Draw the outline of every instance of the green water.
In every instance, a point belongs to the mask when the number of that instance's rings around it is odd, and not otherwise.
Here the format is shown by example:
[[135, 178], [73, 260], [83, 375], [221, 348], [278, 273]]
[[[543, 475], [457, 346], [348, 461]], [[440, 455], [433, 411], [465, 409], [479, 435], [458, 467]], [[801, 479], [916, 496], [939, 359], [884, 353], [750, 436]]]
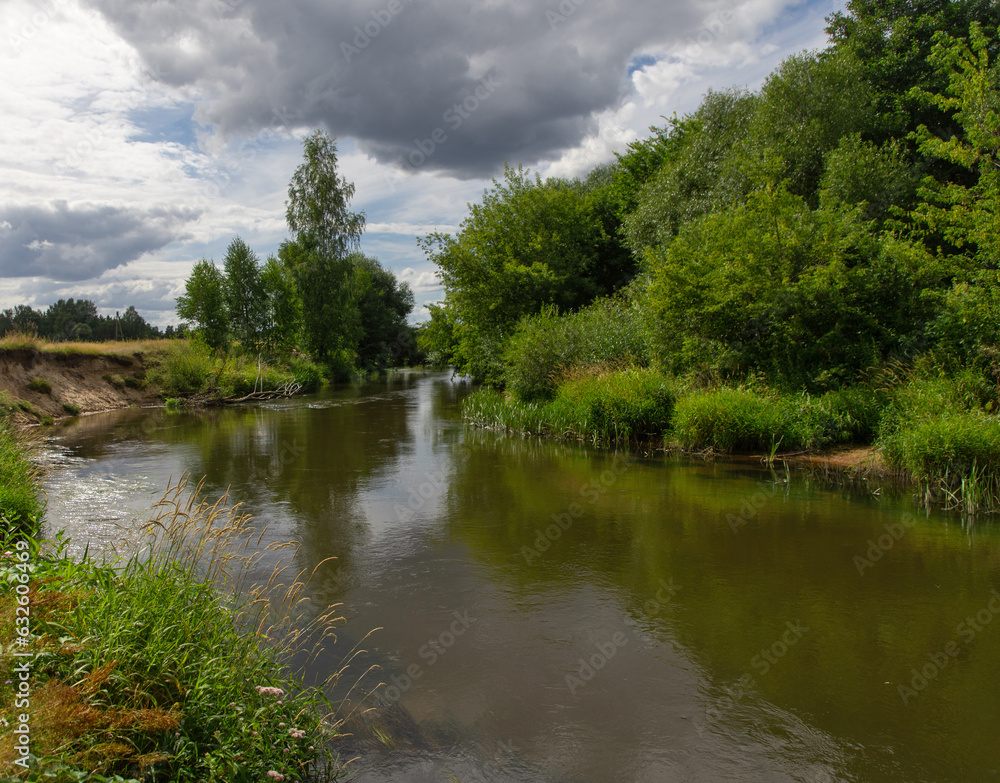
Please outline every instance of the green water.
[[348, 387], [272, 406], [195, 412], [129, 411], [80, 419], [53, 437], [48, 481], [50, 526], [67, 529], [77, 546], [110, 547], [137, 524], [174, 475], [204, 475], [210, 496], [227, 491], [269, 529], [262, 542], [300, 541], [295, 566], [311, 569], [327, 557], [338, 558], [318, 569], [311, 596], [319, 606], [342, 601], [346, 618], [337, 646], [311, 664], [323, 675], [365, 634], [378, 626], [352, 672], [376, 663], [382, 670], [361, 680], [361, 691], [382, 683], [369, 719], [387, 739], [362, 731], [343, 745], [359, 781], [1000, 781], [1000, 538], [996, 524], [963, 525], [955, 516], [918, 514], [912, 500], [876, 487], [855, 494], [748, 463], [682, 461], [658, 455], [618, 454], [469, 430], [460, 423], [457, 404], [470, 388], [443, 375], [411, 376], [363, 388]]

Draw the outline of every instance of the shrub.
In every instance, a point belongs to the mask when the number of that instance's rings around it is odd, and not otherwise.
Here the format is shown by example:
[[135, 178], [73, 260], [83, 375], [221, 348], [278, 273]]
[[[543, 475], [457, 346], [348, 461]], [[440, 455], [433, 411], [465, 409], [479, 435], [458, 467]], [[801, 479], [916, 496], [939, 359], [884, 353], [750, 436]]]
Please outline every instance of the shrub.
[[908, 419], [906, 423], [881, 440], [884, 457], [891, 464], [905, 469], [920, 481], [936, 481], [940, 479], [950, 483], [970, 474], [974, 465], [994, 477], [1000, 473], [1000, 418], [976, 411], [953, 411], [925, 418]]
[[606, 366], [611, 364], [644, 366], [649, 359], [636, 310], [629, 302], [607, 297], [575, 313], [559, 315], [556, 309], [551, 307], [520, 322], [504, 350], [505, 378], [507, 387], [517, 398], [525, 401], [551, 399], [562, 374], [570, 370]]
[[62, 403], [62, 410], [72, 416], [77, 416], [80, 412], [80, 407], [77, 405], [69, 403]]
[[650, 369], [635, 369], [606, 371], [592, 370], [571, 372], [559, 386], [554, 400], [546, 406], [547, 419], [562, 426], [566, 434], [602, 442], [612, 442], [647, 437], [659, 437], [670, 427], [675, 401], [675, 393], [665, 377]]
[[51, 382], [47, 379], [41, 376], [37, 376], [29, 382], [28, 387], [30, 390], [47, 395], [51, 394], [52, 389]]
[[323, 371], [320, 366], [304, 358], [293, 358], [290, 362], [290, 370], [295, 381], [302, 386], [302, 391], [307, 393], [317, 391], [322, 386], [323, 380]]
[[696, 392], [677, 401], [674, 419], [674, 434], [679, 443], [687, 448], [712, 448], [725, 452], [745, 452], [768, 451], [779, 443], [782, 450], [816, 447], [823, 444], [822, 427], [815, 406], [807, 396], [783, 396], [753, 392], [745, 389], [728, 388], [712, 391]]
[[159, 386], [163, 392], [172, 396], [196, 393], [206, 389], [215, 372], [215, 365], [209, 348], [202, 342], [192, 341], [175, 347], [161, 358], [156, 366], [151, 369], [148, 375], [149, 380]]

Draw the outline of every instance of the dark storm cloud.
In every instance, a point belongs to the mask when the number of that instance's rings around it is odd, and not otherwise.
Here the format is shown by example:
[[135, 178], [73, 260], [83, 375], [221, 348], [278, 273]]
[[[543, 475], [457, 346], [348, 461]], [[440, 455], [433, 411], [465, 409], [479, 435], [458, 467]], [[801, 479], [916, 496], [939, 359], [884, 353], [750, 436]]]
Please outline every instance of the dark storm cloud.
[[100, 276], [105, 271], [125, 265], [172, 242], [187, 238], [180, 232], [184, 223], [198, 217], [193, 210], [175, 208], [142, 210], [100, 205], [71, 206], [64, 202], [56, 202], [49, 206], [16, 206], [0, 207], [0, 275], [8, 278], [37, 276], [59, 281], [80, 281]]
[[334, 135], [350, 136], [382, 162], [419, 161], [418, 166], [470, 177], [493, 173], [504, 161], [533, 163], [576, 145], [594, 126], [594, 113], [615, 107], [629, 91], [629, 64], [648, 47], [681, 42], [724, 3], [697, 3], [690, 0], [551, 0], [539, 3], [504, 0], [266, 0], [89, 0], [139, 52], [154, 77], [177, 86], [195, 87], [202, 97], [195, 118], [227, 136], [279, 125], [326, 126]]

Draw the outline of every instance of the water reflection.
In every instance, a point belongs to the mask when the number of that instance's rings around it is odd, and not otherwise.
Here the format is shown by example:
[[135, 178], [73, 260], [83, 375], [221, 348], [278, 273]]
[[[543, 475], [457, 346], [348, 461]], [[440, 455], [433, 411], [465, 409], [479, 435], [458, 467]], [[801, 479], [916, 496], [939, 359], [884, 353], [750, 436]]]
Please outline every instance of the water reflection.
[[357, 781], [756, 781], [998, 781], [994, 734], [1000, 727], [1000, 621], [994, 623], [990, 600], [1000, 583], [1000, 549], [995, 525], [966, 530], [948, 517], [908, 518], [910, 499], [854, 495], [746, 465], [626, 455], [462, 429], [456, 403], [468, 388], [444, 375], [406, 375], [363, 389], [346, 386], [313, 398], [259, 407], [191, 412], [135, 411], [82, 419], [59, 432], [51, 447], [55, 464], [49, 479], [50, 523], [67, 529], [78, 542], [115, 540], [108, 519], [126, 527], [140, 519], [173, 474], [205, 475], [210, 496], [229, 490], [268, 529], [267, 541], [300, 540], [296, 568], [318, 570], [312, 596], [318, 606], [343, 601], [347, 619], [338, 644], [314, 665], [321, 676], [374, 627], [381, 626], [358, 665], [382, 667], [361, 689], [385, 682], [380, 707], [363, 719], [390, 738], [391, 748], [368, 729], [348, 741], [364, 755], [354, 774]]

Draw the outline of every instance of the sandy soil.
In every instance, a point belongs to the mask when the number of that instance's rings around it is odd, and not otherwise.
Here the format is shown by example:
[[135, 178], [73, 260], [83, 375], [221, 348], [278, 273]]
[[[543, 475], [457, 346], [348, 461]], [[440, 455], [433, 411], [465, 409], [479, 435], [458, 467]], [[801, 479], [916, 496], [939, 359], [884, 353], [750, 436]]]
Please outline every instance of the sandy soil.
[[[26, 401], [43, 414], [58, 418], [68, 415], [63, 405], [76, 405], [81, 413], [93, 412], [133, 406], [156, 404], [160, 400], [154, 388], [130, 388], [129, 384], [136, 386], [145, 378], [146, 371], [141, 354], [106, 356], [75, 354], [44, 353], [29, 349], [9, 349], [0, 351], [0, 389], [7, 391], [13, 398]], [[29, 384], [37, 378], [45, 378], [52, 390], [48, 393], [29, 388]]]

